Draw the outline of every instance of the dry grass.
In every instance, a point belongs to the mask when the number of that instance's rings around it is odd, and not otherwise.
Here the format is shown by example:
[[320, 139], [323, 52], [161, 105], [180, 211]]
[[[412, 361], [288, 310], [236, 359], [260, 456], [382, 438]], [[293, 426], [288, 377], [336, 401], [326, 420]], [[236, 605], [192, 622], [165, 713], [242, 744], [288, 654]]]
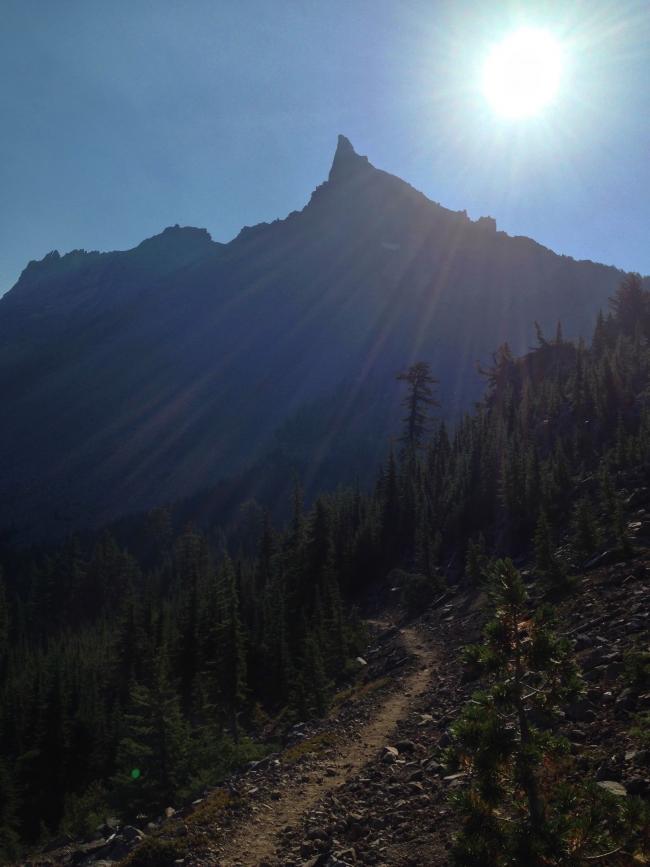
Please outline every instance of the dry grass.
[[174, 840], [164, 840], [153, 838], [148, 838], [133, 850], [125, 860], [121, 862], [122, 867], [171, 867], [186, 854], [187, 846], [185, 842]]
[[383, 677], [378, 679], [359, 685], [349, 687], [337, 693], [332, 700], [331, 712], [335, 712], [346, 702], [350, 700], [356, 701], [382, 688], [390, 682], [390, 678]]
[[335, 744], [335, 738], [331, 733], [323, 732], [304, 740], [287, 749], [283, 755], [283, 763], [287, 765], [294, 764], [307, 755], [315, 754], [319, 754]]
[[186, 819], [186, 823], [190, 828], [198, 826], [209, 825], [216, 821], [218, 821], [225, 811], [237, 808], [242, 805], [242, 799], [238, 797], [233, 797], [226, 789], [221, 789], [210, 794], [203, 803], [198, 806]]

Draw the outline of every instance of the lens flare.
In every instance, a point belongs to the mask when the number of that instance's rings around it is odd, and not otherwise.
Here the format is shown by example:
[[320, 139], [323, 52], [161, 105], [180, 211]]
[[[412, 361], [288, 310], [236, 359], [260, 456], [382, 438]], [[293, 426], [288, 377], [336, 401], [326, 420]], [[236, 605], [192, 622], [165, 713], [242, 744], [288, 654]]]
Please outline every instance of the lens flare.
[[497, 113], [505, 117], [518, 118], [536, 115], [555, 98], [560, 84], [563, 63], [561, 47], [557, 40], [547, 31], [533, 28], [524, 28], [513, 32], [500, 42], [493, 46], [486, 60], [483, 75], [483, 91], [488, 101]]

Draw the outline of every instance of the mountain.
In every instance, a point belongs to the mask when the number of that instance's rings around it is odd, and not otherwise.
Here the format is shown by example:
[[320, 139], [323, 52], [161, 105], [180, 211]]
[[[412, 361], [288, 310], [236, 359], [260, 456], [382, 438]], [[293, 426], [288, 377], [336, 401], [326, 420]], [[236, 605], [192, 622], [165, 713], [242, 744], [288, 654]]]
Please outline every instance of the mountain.
[[125, 252], [53, 252], [26, 267], [16, 285], [0, 301], [0, 401], [5, 419], [0, 429], [0, 525], [26, 537], [53, 536], [191, 494], [281, 453], [288, 468], [294, 459], [331, 482], [340, 455], [348, 454], [360, 477], [372, 470], [399, 415], [395, 374], [416, 359], [427, 359], [439, 380], [444, 414], [451, 417], [481, 393], [475, 364], [507, 339], [516, 353], [528, 348], [535, 319], [548, 332], [561, 320], [566, 336], [590, 335], [598, 309], [604, 307], [623, 275], [617, 269], [556, 254], [528, 238], [507, 236], [489, 216], [476, 221], [438, 205], [400, 179], [375, 168], [341, 135], [328, 179], [313, 192], [307, 206], [284, 219], [243, 229], [229, 244], [215, 243], [204, 229], [175, 226]]

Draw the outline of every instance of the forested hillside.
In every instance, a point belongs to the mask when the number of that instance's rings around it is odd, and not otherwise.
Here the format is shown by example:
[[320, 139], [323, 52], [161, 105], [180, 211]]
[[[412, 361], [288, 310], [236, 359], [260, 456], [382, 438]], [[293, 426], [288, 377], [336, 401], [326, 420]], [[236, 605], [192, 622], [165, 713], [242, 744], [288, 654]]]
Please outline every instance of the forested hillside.
[[188, 526], [177, 533], [166, 510], [154, 510], [130, 537], [128, 549], [108, 532], [48, 549], [4, 550], [0, 599], [0, 848], [7, 857], [62, 830], [81, 834], [112, 810], [125, 817], [152, 814], [218, 780], [235, 764], [261, 755], [296, 721], [323, 714], [337, 686], [352, 678], [365, 637], [354, 607], [369, 589], [396, 588], [407, 611], [421, 612], [447, 584], [478, 585], [488, 558], [508, 555], [530, 561], [551, 599], [570, 590], [571, 575], [594, 558], [628, 557], [648, 530], [643, 518], [633, 521], [635, 505], [650, 481], [650, 295], [633, 274], [620, 285], [607, 316], [600, 316], [590, 345], [564, 340], [560, 325], [551, 337], [538, 328], [537, 347], [518, 359], [505, 344], [498, 349], [486, 376], [486, 396], [452, 429], [436, 420], [437, 386], [429, 364], [418, 362], [399, 374], [404, 400], [404, 423], [370, 495], [349, 487], [320, 496], [306, 512], [299, 484], [294, 485], [293, 516], [286, 528], [273, 527], [260, 509], [257, 532], [229, 540], [216, 527], [204, 534]]

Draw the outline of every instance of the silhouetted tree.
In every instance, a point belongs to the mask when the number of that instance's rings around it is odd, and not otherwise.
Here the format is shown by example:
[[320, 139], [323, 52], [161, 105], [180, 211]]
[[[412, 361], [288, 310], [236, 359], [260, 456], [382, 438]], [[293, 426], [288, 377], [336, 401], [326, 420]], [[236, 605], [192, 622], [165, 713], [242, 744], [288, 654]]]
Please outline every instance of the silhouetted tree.
[[402, 403], [407, 411], [403, 419], [404, 428], [400, 439], [406, 452], [413, 454], [422, 448], [425, 435], [430, 431], [431, 419], [430, 415], [431, 409], [441, 406], [434, 396], [433, 386], [440, 382], [431, 375], [430, 363], [421, 361], [413, 364], [405, 371], [397, 375], [397, 380], [406, 382], [408, 386], [408, 392]]

